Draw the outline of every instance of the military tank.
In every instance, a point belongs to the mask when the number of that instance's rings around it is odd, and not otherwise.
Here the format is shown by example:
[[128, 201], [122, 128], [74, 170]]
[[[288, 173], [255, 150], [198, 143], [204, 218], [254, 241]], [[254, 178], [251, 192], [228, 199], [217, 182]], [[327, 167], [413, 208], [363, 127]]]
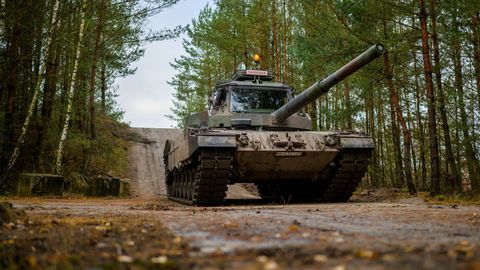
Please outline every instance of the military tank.
[[374, 140], [363, 132], [346, 131], [311, 131], [311, 118], [301, 109], [328, 92], [330, 88], [381, 55], [385, 48], [380, 44], [376, 44], [326, 78], [315, 83], [296, 97], [290, 85], [274, 81], [273, 72], [261, 70], [238, 70], [230, 80], [218, 83], [210, 96], [208, 110], [190, 115], [187, 119], [183, 134], [174, 140], [167, 140], [164, 148], [165, 178], [168, 198], [184, 204], [208, 206], [223, 205], [226, 196], [227, 185], [237, 183], [255, 183], [261, 198], [287, 202], [300, 201], [343, 202], [349, 199], [367, 171], [369, 159], [374, 148]]

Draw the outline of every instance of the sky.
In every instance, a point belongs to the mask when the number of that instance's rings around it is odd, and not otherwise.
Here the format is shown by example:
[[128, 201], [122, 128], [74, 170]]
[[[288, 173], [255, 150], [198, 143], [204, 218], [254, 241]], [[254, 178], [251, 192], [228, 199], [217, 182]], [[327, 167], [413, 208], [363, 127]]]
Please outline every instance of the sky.
[[[120, 106], [125, 112], [124, 117], [124, 121], [134, 127], [143, 127], [166, 128], [175, 126], [175, 122], [168, 119], [165, 115], [170, 113], [170, 109], [173, 105], [172, 101], [174, 89], [166, 83], [174, 76], [175, 70], [168, 64], [185, 53], [182, 44], [182, 39], [186, 37], [185, 33], [181, 37], [174, 40], [169, 40], [150, 43], [145, 45], [145, 55], [139, 60], [131, 65], [137, 68], [136, 74], [123, 78], [118, 78], [115, 83], [118, 87], [118, 91], [119, 97], [116, 99]], [[197, 17], [201, 9], [208, 4], [212, 6], [213, 0], [182, 0], [174, 6], [150, 18], [147, 24], [147, 28], [155, 30], [160, 30], [166, 28], [172, 28], [177, 25], [182, 25], [191, 24], [192, 19]]]

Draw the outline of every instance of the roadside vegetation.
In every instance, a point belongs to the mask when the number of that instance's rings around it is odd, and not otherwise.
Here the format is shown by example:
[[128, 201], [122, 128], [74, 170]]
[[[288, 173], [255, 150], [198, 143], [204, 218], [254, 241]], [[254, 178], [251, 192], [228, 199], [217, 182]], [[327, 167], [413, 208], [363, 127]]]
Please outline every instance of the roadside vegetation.
[[158, 41], [178, 36], [184, 29], [180, 26], [170, 30], [153, 31], [145, 26], [148, 18], [175, 4], [179, 0], [143, 1], [139, 0], [125, 1], [106, 0], [92, 1], [81, 0], [69, 1], [51, 0], [45, 1], [7, 0], [0, 3], [0, 194], [4, 192], [8, 179], [17, 172], [62, 174], [74, 186], [91, 176], [110, 174], [120, 177], [126, 176], [127, 144], [124, 139], [127, 125], [120, 124], [123, 112], [116, 103], [115, 78], [132, 75], [136, 70], [131, 64], [138, 60], [144, 53], [143, 45], [147, 42]]

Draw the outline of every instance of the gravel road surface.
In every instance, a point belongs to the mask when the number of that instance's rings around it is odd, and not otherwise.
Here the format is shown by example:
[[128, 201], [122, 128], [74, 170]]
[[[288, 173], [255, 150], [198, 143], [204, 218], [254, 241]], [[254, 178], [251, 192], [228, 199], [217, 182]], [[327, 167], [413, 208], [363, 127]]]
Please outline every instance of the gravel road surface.
[[13, 201], [14, 205], [25, 209], [32, 214], [43, 214], [97, 216], [121, 216], [137, 220], [144, 219], [159, 222], [177, 237], [188, 243], [189, 249], [187, 256], [195, 262], [188, 267], [194, 269], [337, 269], [480, 269], [480, 206], [437, 205], [426, 202], [418, 197], [375, 197], [375, 195], [355, 196], [349, 203], [329, 204], [295, 204], [281, 205], [264, 203], [241, 186], [237, 185], [229, 189], [229, 195], [225, 206], [208, 208], [186, 206], [169, 201], [165, 197], [164, 174], [162, 152], [165, 139], [178, 136], [182, 131], [171, 129], [134, 129], [143, 139], [133, 142], [130, 151], [131, 179], [135, 194], [132, 199], [71, 199], [67, 200], [37, 199], [33, 200], [19, 199]]

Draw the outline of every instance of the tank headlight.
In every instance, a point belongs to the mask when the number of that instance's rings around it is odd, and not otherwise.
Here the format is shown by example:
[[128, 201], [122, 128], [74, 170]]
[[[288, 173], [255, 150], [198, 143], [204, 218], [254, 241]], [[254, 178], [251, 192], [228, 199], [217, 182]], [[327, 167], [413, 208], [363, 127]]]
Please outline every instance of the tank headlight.
[[336, 144], [336, 140], [335, 136], [329, 135], [330, 136], [326, 136], [325, 139], [326, 144], [331, 146]]
[[253, 57], [253, 59], [255, 63], [259, 63], [261, 59], [261, 56], [259, 54], [255, 54]]
[[246, 133], [242, 133], [240, 137], [238, 139], [241, 145], [245, 146], [248, 145], [249, 141], [249, 139]]

